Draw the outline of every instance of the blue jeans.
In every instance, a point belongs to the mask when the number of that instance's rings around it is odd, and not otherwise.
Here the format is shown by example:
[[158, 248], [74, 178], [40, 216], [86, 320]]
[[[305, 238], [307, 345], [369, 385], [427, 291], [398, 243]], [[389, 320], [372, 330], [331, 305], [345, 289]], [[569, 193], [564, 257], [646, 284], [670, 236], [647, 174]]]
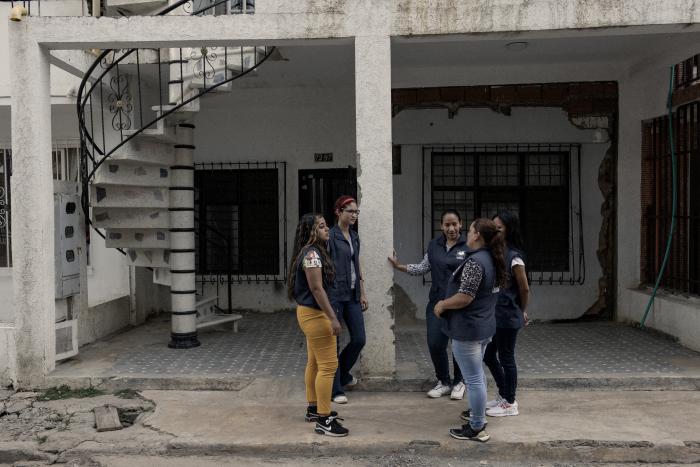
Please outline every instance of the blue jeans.
[[333, 303], [333, 307], [335, 310], [339, 321], [344, 321], [349, 332], [350, 340], [344, 349], [341, 352], [339, 348], [340, 339], [337, 340], [339, 353], [338, 360], [338, 369], [335, 376], [333, 387], [333, 396], [344, 393], [343, 387], [353, 379], [350, 371], [357, 361], [366, 342], [366, 338], [363, 312], [359, 301], [351, 300]]
[[451, 386], [463, 380], [459, 366], [453, 356], [454, 379], [450, 379], [449, 362], [447, 350], [449, 339], [442, 331], [441, 326], [441, 320], [434, 315], [433, 311], [436, 301], [432, 301], [427, 304], [426, 311], [427, 343], [430, 355], [435, 371], [436, 378], [445, 385]]
[[516, 394], [517, 384], [517, 367], [515, 357], [515, 351], [517, 336], [519, 329], [501, 328], [497, 328], [496, 334], [488, 345], [484, 357], [484, 362], [490, 370], [498, 388], [499, 395], [510, 403], [514, 403]]
[[452, 350], [465, 378], [465, 382], [467, 386], [469, 405], [471, 409], [470, 426], [475, 430], [482, 429], [486, 421], [485, 414], [487, 397], [486, 380], [482, 363], [485, 350], [491, 338], [478, 341], [466, 341], [452, 340]]

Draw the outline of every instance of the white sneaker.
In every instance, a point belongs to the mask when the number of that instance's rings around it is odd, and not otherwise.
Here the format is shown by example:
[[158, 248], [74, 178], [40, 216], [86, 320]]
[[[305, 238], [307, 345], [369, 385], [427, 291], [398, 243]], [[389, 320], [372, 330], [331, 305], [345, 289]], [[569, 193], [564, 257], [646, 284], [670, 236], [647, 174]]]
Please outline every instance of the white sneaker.
[[353, 376], [351, 381], [346, 384], [345, 387], [352, 387], [358, 384], [359, 380], [355, 377]]
[[348, 399], [346, 395], [342, 394], [340, 394], [333, 397], [332, 400], [335, 403], [341, 404], [345, 404], [348, 403]]
[[460, 381], [452, 387], [450, 398], [453, 400], [462, 400], [464, 396], [466, 388], [465, 383]]
[[517, 416], [519, 413], [517, 403], [516, 401], [512, 404], [508, 403], [505, 399], [497, 406], [486, 410], [486, 415], [489, 416], [494, 417]]
[[501, 402], [505, 400], [499, 395], [497, 395], [496, 399], [487, 401], [486, 405], [486, 409], [489, 409], [497, 407]]
[[445, 385], [441, 382], [438, 382], [434, 388], [427, 392], [427, 396], [431, 398], [438, 398], [445, 395], [450, 394], [452, 390], [451, 386]]

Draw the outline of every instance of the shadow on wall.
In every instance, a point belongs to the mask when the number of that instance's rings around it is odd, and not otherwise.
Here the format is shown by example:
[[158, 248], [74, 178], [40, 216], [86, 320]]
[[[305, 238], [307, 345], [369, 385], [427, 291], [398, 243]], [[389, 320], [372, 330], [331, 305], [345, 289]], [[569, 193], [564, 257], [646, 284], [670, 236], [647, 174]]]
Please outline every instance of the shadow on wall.
[[393, 285], [395, 322], [396, 325], [403, 325], [420, 324], [424, 321], [417, 318], [417, 307], [403, 288], [395, 282]]

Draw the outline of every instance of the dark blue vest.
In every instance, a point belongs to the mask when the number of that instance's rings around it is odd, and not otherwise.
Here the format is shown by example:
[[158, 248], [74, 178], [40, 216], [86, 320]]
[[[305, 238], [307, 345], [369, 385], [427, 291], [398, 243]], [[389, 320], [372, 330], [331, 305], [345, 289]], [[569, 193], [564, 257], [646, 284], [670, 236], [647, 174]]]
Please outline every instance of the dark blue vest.
[[522, 258], [522, 254], [517, 250], [508, 248], [505, 255], [506, 269], [508, 272], [508, 282], [507, 287], [501, 290], [498, 296], [496, 308], [496, 319], [497, 327], [501, 328], [516, 329], [522, 328], [524, 324], [523, 314], [520, 306], [519, 289], [518, 285], [513, 276], [512, 267], [512, 263], [515, 258]]
[[482, 268], [483, 272], [481, 284], [473, 301], [466, 308], [455, 310], [448, 310], [443, 314], [442, 329], [443, 333], [454, 340], [473, 341], [480, 341], [492, 337], [496, 331], [495, 308], [499, 290], [496, 286], [496, 271], [490, 251], [487, 247], [467, 252], [467, 258], [453, 273], [448, 280], [446, 299], [458, 293], [461, 280], [461, 276], [464, 265], [468, 259], [474, 259]]
[[[351, 255], [350, 244], [345, 238], [340, 228], [336, 224], [330, 229], [328, 245], [329, 254], [334, 264], [335, 270], [335, 278], [332, 286], [329, 291], [329, 299], [335, 303], [343, 301], [360, 301], [360, 269], [359, 262], [360, 242], [359, 235], [352, 229], [350, 229], [350, 235], [353, 246], [353, 252]], [[353, 260], [356, 279], [355, 288], [351, 289], [351, 285], [352, 278], [351, 267]]]
[[[312, 250], [316, 251], [321, 259], [322, 263], [322, 267], [325, 267], [320, 253], [316, 247], [311, 246], [309, 247], [305, 247], [299, 255], [296, 265], [295, 270], [296, 275], [294, 287], [294, 298], [297, 304], [321, 310], [312, 293], [303, 267], [303, 259], [308, 252]], [[324, 279], [324, 289], [327, 290], [327, 286]]]
[[447, 283], [454, 270], [461, 265], [466, 257], [467, 248], [465, 235], [461, 235], [456, 244], [449, 251], [446, 251], [446, 238], [443, 234], [430, 241], [427, 251], [431, 269], [431, 288], [429, 294], [429, 301], [435, 302], [446, 298]]

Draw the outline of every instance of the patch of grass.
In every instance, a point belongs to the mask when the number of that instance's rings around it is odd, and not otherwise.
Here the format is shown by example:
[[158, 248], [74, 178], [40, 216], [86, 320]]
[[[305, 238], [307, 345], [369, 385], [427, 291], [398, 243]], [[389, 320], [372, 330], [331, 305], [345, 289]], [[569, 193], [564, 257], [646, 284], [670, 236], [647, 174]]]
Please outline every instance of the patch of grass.
[[46, 442], [48, 439], [48, 437], [46, 436], [37, 436], [36, 435], [35, 440], [38, 444], [42, 444]]
[[139, 393], [135, 390], [127, 388], [128, 389], [123, 389], [118, 391], [114, 393], [115, 396], [124, 399], [133, 399], [140, 398], [140, 397]]
[[79, 398], [86, 398], [99, 396], [104, 394], [104, 391], [92, 387], [76, 389], [71, 389], [68, 385], [63, 385], [59, 387], [52, 387], [47, 389], [37, 397], [37, 401], [48, 401], [64, 399]]

